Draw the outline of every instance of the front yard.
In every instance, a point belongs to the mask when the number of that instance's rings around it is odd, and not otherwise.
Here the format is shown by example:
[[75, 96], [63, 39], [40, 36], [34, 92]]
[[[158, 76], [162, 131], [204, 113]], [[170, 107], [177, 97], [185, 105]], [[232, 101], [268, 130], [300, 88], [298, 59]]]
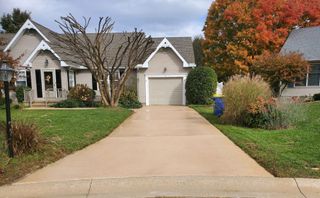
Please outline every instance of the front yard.
[[[101, 139], [106, 136], [129, 116], [131, 115], [132, 111], [121, 108], [97, 108], [99, 109], [81, 110], [12, 110], [12, 116], [13, 120], [25, 120], [35, 122], [40, 129], [41, 136], [45, 139], [46, 143], [40, 150], [31, 154], [23, 154], [12, 159], [8, 158], [4, 143], [5, 139], [5, 131], [0, 131], [0, 185], [2, 185], [13, 181], [28, 173], [40, 168], [69, 154]], [[5, 121], [5, 110], [0, 108], [0, 121]]]
[[247, 128], [236, 126], [221, 124], [217, 118], [212, 114], [212, 107], [206, 106], [191, 106], [210, 122], [223, 132], [228, 137], [236, 144], [246, 152], [267, 170], [274, 175], [280, 177], [297, 177], [320, 178], [320, 103], [318, 102], [304, 104], [307, 118], [306, 120], [296, 124], [296, 127], [283, 130], [276, 130], [272, 131], [268, 130]]

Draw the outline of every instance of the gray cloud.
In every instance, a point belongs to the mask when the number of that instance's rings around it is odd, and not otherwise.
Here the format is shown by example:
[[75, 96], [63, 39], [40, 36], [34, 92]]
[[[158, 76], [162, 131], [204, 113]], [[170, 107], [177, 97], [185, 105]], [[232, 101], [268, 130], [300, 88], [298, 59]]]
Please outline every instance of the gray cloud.
[[92, 18], [91, 32], [93, 31], [95, 23], [99, 16], [110, 16], [115, 22], [114, 31], [131, 31], [136, 27], [143, 30], [148, 34], [155, 36], [193, 36], [201, 34], [207, 12], [212, 0], [90, 0], [9, 0], [0, 0], [0, 13], [8, 13], [14, 8], [19, 8], [23, 10], [28, 10], [32, 12], [32, 18], [36, 21], [56, 31], [60, 31], [54, 20], [59, 19], [60, 16], [64, 16], [71, 12], [77, 18], [84, 16]]

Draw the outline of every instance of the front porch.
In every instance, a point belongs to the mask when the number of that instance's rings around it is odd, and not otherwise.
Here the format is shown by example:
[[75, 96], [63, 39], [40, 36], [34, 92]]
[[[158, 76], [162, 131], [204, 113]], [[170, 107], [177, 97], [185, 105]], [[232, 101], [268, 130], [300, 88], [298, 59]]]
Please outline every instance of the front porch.
[[69, 90], [61, 89], [57, 89], [55, 94], [54, 92], [50, 90], [46, 90], [44, 93], [42, 98], [38, 98], [36, 94], [36, 90], [34, 89], [30, 89], [32, 90], [25, 90], [24, 93], [24, 103], [25, 105], [30, 107], [39, 106], [43, 107], [43, 106], [47, 107], [51, 104], [53, 104], [63, 100], [67, 99], [68, 91]]

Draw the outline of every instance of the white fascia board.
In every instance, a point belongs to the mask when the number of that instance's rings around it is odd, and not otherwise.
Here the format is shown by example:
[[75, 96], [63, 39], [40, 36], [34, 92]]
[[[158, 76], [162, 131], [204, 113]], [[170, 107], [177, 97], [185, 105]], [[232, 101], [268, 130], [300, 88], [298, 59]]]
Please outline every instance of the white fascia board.
[[18, 39], [20, 38], [26, 29], [35, 29], [42, 37], [45, 41], [50, 42], [48, 38], [43, 35], [39, 29], [28, 19], [26, 21], [15, 35], [11, 40], [4, 50], [5, 51], [7, 51], [17, 40]]
[[174, 52], [179, 58], [183, 63], [183, 67], [193, 67], [188, 63], [187, 62], [181, 55], [174, 47], [169, 41], [167, 38], [164, 38], [157, 47], [156, 49], [147, 59], [141, 66], [139, 65], [136, 67], [144, 68], [148, 68], [149, 64], [149, 62], [161, 48], [168, 48], [168, 47], [172, 49]]
[[49, 50], [60, 62], [60, 66], [63, 67], [67, 67], [70, 65], [66, 64], [66, 62], [61, 60], [61, 59], [52, 49], [46, 42], [47, 41], [42, 40], [39, 44], [33, 51], [29, 57], [28, 56], [27, 60], [21, 65], [27, 67], [32, 67], [32, 62], [33, 60], [36, 56], [41, 50]]

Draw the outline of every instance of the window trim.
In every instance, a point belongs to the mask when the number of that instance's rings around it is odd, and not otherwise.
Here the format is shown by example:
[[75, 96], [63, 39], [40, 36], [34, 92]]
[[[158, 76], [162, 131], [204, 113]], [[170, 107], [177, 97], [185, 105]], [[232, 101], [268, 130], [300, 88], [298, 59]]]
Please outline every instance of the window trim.
[[319, 69], [319, 72], [318, 72], [314, 74], [319, 74], [319, 84], [317, 85], [309, 85], [309, 74], [311, 73], [307, 73], [306, 76], [306, 80], [305, 85], [297, 86], [296, 83], [293, 83], [293, 87], [291, 88], [315, 88], [320, 87], [320, 62], [312, 62], [314, 63], [310, 63], [311, 68], [314, 65], [318, 65]]

